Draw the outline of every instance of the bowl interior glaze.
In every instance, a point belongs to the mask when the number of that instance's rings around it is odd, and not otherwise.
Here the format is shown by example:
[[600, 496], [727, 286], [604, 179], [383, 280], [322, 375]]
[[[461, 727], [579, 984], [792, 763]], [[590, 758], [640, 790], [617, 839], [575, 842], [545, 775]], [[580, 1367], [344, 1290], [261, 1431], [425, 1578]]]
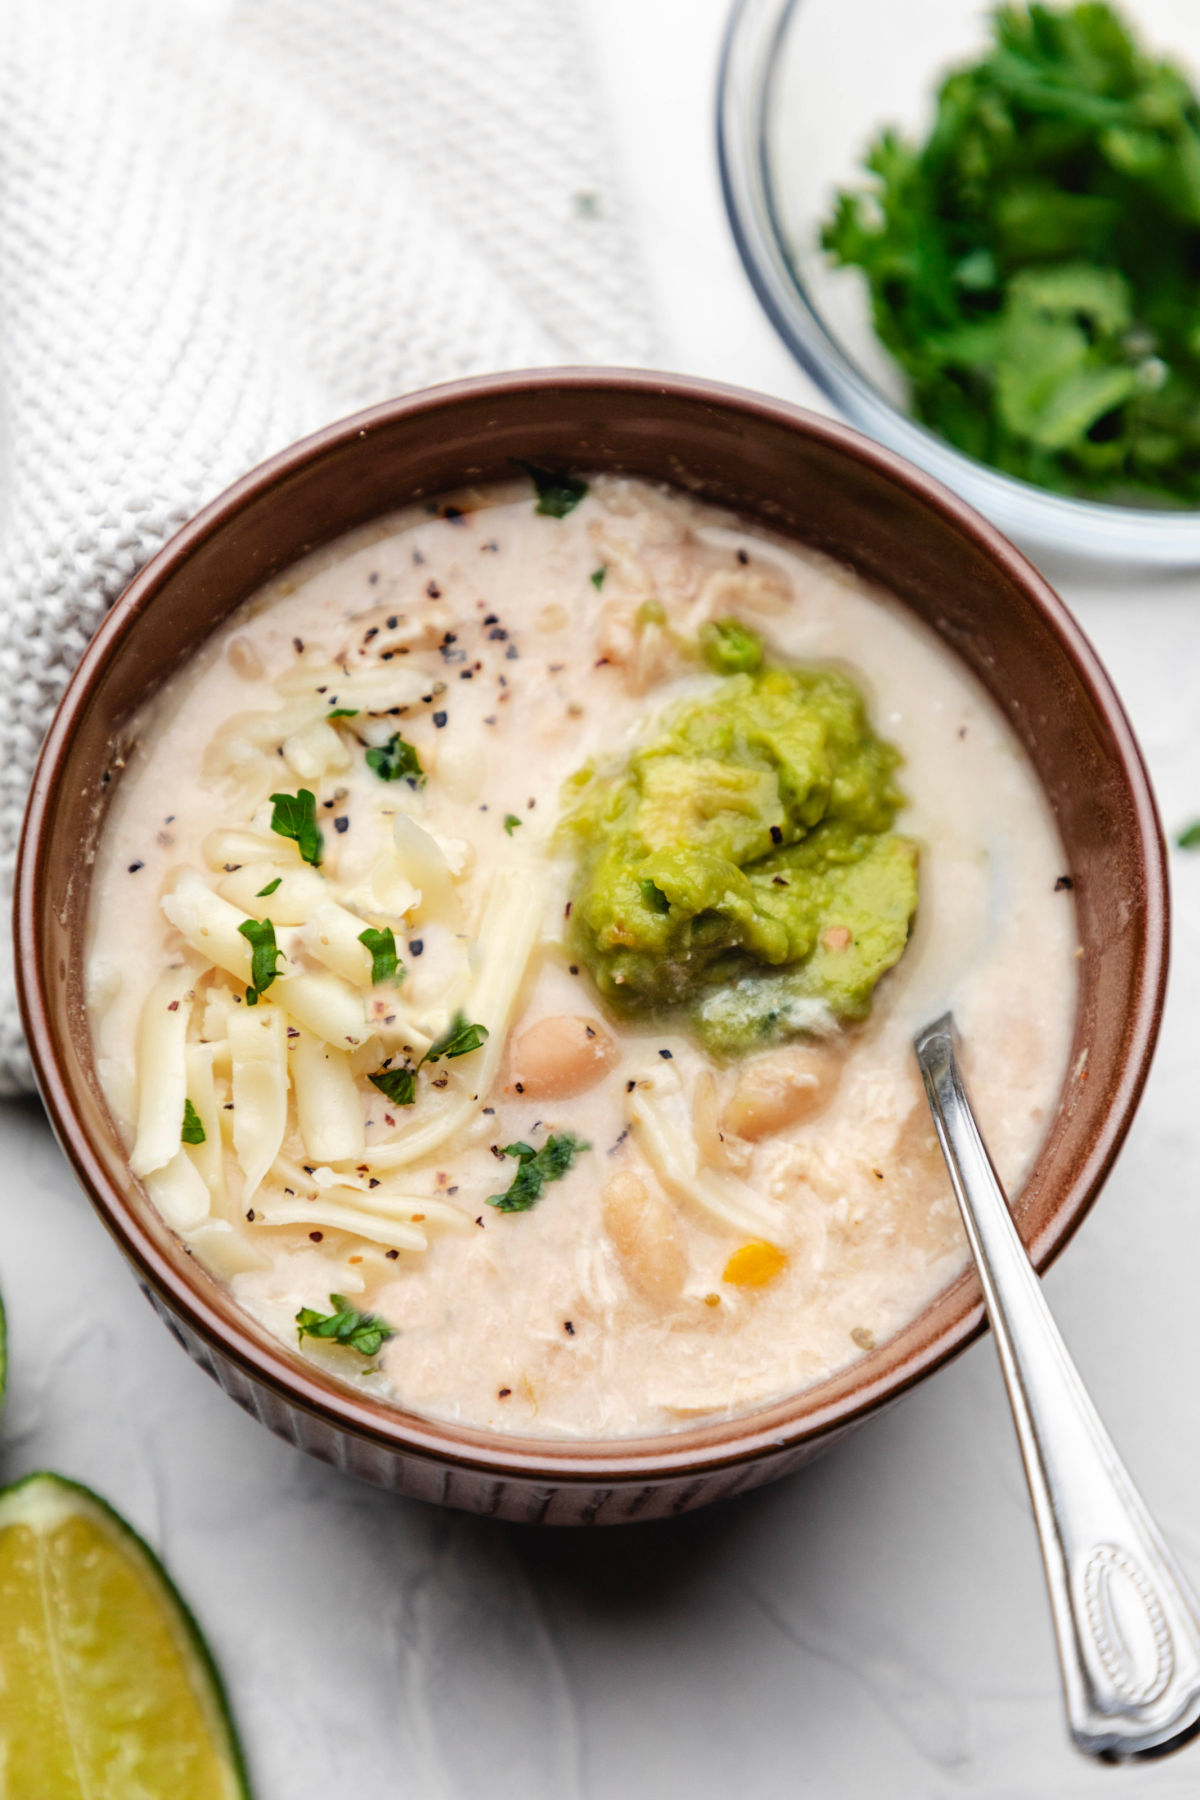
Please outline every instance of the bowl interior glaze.
[[794, 536], [887, 587], [963, 658], [1005, 711], [1039, 774], [1058, 822], [1074, 884], [1082, 956], [1072, 1072], [1018, 1211], [1034, 1263], [1043, 1268], [1065, 1243], [1099, 1189], [1133, 1116], [1156, 1037], [1166, 971], [1167, 895], [1162, 833], [1138, 748], [1108, 678], [1070, 615], [1023, 557], [967, 507], [921, 473], [847, 429], [778, 402], [699, 381], [623, 371], [562, 370], [478, 378], [389, 403], [324, 430], [247, 475], [182, 530], [133, 581], [91, 644], [56, 716], [37, 771], [23, 838], [17, 897], [18, 972], [25, 1026], [50, 1118], [82, 1183], [144, 1282], [189, 1331], [289, 1405], [378, 1446], [489, 1474], [550, 1482], [677, 1480], [815, 1442], [877, 1408], [961, 1349], [982, 1323], [978, 1283], [965, 1274], [901, 1333], [835, 1377], [754, 1413], [665, 1435], [603, 1442], [536, 1440], [465, 1429], [407, 1414], [342, 1387], [245, 1317], [160, 1220], [130, 1174], [96, 1079], [83, 996], [85, 931], [94, 844], [130, 744], [130, 719], [240, 601], [303, 554], [385, 511], [477, 481], [511, 475], [513, 458], [586, 470], [621, 470], [670, 481]]

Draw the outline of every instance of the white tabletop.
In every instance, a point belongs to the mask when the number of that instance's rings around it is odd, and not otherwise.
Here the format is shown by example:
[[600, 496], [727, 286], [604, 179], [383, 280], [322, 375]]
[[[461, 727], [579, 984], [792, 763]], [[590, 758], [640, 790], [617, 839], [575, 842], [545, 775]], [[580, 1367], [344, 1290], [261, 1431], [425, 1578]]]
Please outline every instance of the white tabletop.
[[[308, 1460], [244, 1416], [166, 1337], [68, 1172], [36, 1106], [0, 1108], [0, 1280], [9, 1309], [12, 1358], [0, 1477], [49, 1466], [98, 1488], [158, 1547], [201, 1619], [231, 1688], [261, 1800], [339, 1793], [409, 1800], [792, 1800], [805, 1793], [827, 1800], [1083, 1800], [1084, 1795], [1193, 1797], [1200, 1789], [1200, 1744], [1165, 1763], [1116, 1772], [1088, 1767], [1066, 1747], [1044, 1593], [1016, 1450], [990, 1345], [986, 1341], [808, 1472], [731, 1505], [672, 1524], [567, 1534], [514, 1528], [392, 1499]], [[1192, 1096], [1193, 1007], [1200, 1003], [1200, 857], [1175, 856], [1175, 967], [1158, 1062], [1120, 1167], [1046, 1288], [1097, 1401], [1169, 1539], [1200, 1580], [1200, 1434], [1189, 1374], [1199, 1366], [1200, 1112]], [[813, 403], [816, 398], [759, 313], [725, 227], [715, 170], [711, 95], [725, 0], [588, 0], [590, 26], [661, 324], [666, 364]], [[1195, 578], [1113, 576], [1049, 569], [1112, 669], [1148, 755], [1169, 829], [1200, 811], [1200, 599]]]

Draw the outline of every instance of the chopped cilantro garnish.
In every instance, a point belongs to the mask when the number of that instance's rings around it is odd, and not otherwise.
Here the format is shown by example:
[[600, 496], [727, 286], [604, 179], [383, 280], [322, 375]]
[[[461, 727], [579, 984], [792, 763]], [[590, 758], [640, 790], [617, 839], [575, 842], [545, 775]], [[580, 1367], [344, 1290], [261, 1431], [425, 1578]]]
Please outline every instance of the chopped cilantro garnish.
[[401, 734], [395, 733], [388, 741], [386, 745], [367, 749], [365, 756], [366, 763], [381, 780], [392, 781], [403, 778], [416, 790], [425, 784], [426, 776], [415, 748], [405, 740]]
[[305, 1336], [327, 1340], [351, 1349], [368, 1358], [376, 1355], [384, 1342], [396, 1335], [395, 1330], [377, 1315], [355, 1309], [344, 1296], [333, 1293], [329, 1298], [334, 1311], [326, 1316], [311, 1308], [301, 1308], [295, 1316], [299, 1342], [303, 1343]]
[[451, 1059], [463, 1056], [480, 1048], [489, 1034], [487, 1028], [481, 1024], [469, 1022], [463, 1012], [458, 1011], [444, 1033], [434, 1040], [422, 1058], [419, 1067], [425, 1063], [435, 1064], [443, 1057]]
[[642, 879], [639, 884], [643, 901], [650, 910], [658, 914], [665, 914], [669, 912], [670, 903], [666, 894], [650, 879]]
[[1196, 820], [1180, 831], [1175, 840], [1178, 847], [1187, 850], [1192, 850], [1200, 848], [1200, 820]]
[[570, 1132], [550, 1136], [538, 1150], [524, 1141], [504, 1146], [502, 1154], [517, 1159], [519, 1166], [510, 1186], [504, 1193], [489, 1197], [487, 1203], [502, 1212], [512, 1213], [528, 1210], [539, 1200], [546, 1183], [559, 1179], [569, 1170], [576, 1154], [590, 1147]]
[[265, 885], [262, 889], [257, 891], [256, 897], [260, 898], [270, 896], [280, 887], [282, 877], [276, 877]]
[[296, 842], [303, 861], [317, 867], [322, 861], [323, 839], [316, 818], [316, 801], [313, 792], [302, 787], [296, 795], [277, 793], [270, 796], [273, 807], [271, 828], [276, 834]]
[[181, 1137], [181, 1142], [186, 1145], [198, 1146], [206, 1142], [206, 1135], [204, 1127], [189, 1097], [185, 1098]]
[[1145, 50], [1111, 6], [1095, 1], [1077, 5], [1006, 4], [991, 11], [991, 44], [982, 57], [952, 70], [939, 87], [933, 127], [922, 144], [885, 129], [864, 154], [865, 185], [839, 195], [821, 238], [835, 262], [863, 270], [869, 288], [876, 334], [907, 376], [911, 408], [922, 422], [974, 458], [1044, 488], [1126, 504], [1197, 504], [1200, 499], [1200, 335], [1197, 331], [1197, 269], [1200, 265], [1200, 104], [1182, 68]]
[[367, 1078], [395, 1106], [408, 1106], [415, 1102], [415, 1071], [407, 1068], [381, 1069]]
[[754, 673], [761, 667], [764, 659], [764, 647], [760, 635], [731, 618], [726, 618], [707, 623], [701, 630], [700, 641], [702, 652], [710, 667], [719, 674]]
[[523, 824], [520, 817], [512, 813], [507, 813], [504, 818], [503, 825], [506, 834], [511, 837], [514, 830]]
[[359, 934], [359, 942], [363, 944], [372, 958], [372, 984], [392, 980], [397, 974], [398, 960], [394, 935], [391, 929], [386, 927], [378, 930], [368, 927]]
[[590, 574], [589, 579], [598, 592], [602, 588], [607, 572], [607, 565], [601, 565]]
[[520, 459], [512, 459], [530, 476], [537, 493], [536, 513], [560, 519], [572, 511], [588, 492], [588, 483], [564, 471], [553, 471]]
[[352, 707], [338, 707], [331, 710], [326, 716], [330, 720], [356, 717], [360, 709]]
[[415, 1068], [382, 1069], [367, 1078], [395, 1106], [407, 1106], [414, 1103], [416, 1096], [416, 1075], [425, 1063], [435, 1064], [444, 1057], [448, 1059], [460, 1057], [480, 1048], [489, 1034], [485, 1026], [469, 1022], [461, 1011], [456, 1013], [447, 1030], [433, 1042]]
[[277, 975], [277, 959], [282, 953], [277, 947], [273, 923], [268, 919], [261, 920], [246, 919], [237, 928], [251, 945], [251, 986], [247, 991], [246, 998], [249, 1004], [257, 1004], [258, 997], [270, 987]]

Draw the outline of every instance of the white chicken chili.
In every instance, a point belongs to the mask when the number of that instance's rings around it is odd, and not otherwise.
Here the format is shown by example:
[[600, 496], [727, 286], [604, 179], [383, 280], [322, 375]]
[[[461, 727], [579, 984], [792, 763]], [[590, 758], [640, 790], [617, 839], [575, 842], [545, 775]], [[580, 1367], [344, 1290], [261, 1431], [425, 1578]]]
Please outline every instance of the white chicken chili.
[[912, 1031], [954, 999], [980, 1119], [1003, 1180], [1016, 1192], [1047, 1132], [1066, 1076], [1076, 1005], [1076, 939], [1068, 870], [1036, 776], [1001, 714], [957, 658], [887, 594], [764, 528], [642, 480], [534, 472], [513, 482], [386, 518], [305, 560], [251, 598], [143, 713], [102, 834], [89, 921], [88, 1000], [100, 1076], [136, 1175], [168, 1224], [248, 1314], [340, 1378], [412, 1412], [492, 1429], [561, 1438], [641, 1435], [735, 1412], [803, 1388], [859, 1357], [912, 1319], [963, 1267], [966, 1250], [909, 1051]]

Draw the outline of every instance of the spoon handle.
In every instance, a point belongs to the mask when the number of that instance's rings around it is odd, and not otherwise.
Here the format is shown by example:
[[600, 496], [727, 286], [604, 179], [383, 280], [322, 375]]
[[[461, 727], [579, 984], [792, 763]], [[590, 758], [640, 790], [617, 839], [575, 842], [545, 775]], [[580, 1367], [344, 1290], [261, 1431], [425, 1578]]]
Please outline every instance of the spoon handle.
[[1018, 1434], [1044, 1561], [1071, 1735], [1080, 1752], [1111, 1761], [1165, 1753], [1200, 1729], [1200, 1607], [1149, 1514], [1091, 1402], [1042, 1294], [972, 1112], [955, 1054], [953, 1018], [949, 1013], [917, 1034], [914, 1044], [934, 1122], [975, 1258]]

